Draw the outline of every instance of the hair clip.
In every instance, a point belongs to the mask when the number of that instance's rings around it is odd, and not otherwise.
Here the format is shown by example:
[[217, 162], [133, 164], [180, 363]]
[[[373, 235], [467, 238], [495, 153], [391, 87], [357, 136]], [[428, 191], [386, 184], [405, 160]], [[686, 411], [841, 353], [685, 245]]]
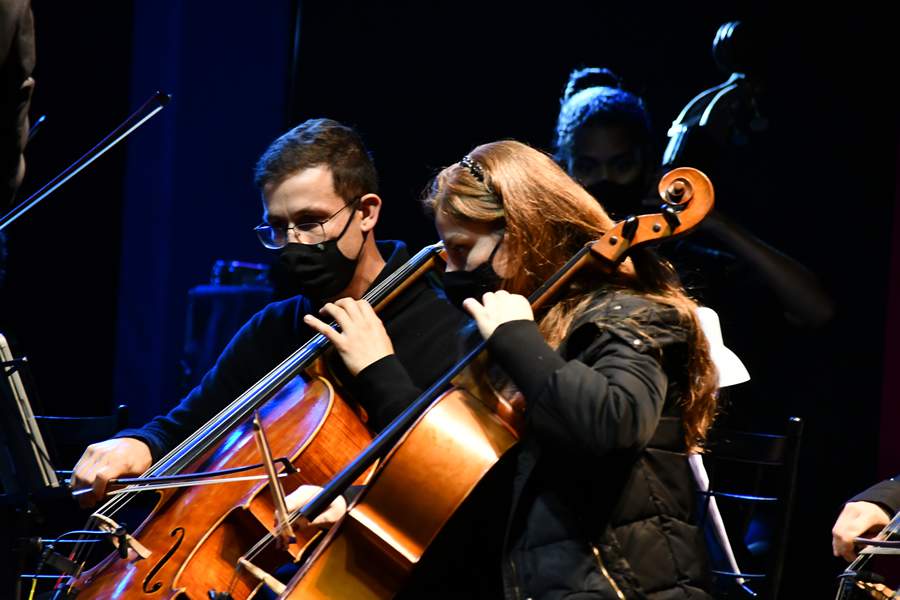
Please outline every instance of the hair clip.
[[483, 168], [468, 155], [467, 155], [462, 158], [459, 164], [467, 168], [473, 177], [481, 183], [485, 183], [485, 176]]

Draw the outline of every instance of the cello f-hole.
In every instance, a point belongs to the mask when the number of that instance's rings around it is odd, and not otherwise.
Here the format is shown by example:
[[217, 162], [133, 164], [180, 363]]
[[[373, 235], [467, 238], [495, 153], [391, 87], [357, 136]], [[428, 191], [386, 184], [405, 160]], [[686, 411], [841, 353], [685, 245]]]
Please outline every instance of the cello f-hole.
[[148, 590], [148, 586], [155, 575], [165, 564], [177, 550], [181, 544], [185, 534], [185, 529], [181, 526], [172, 531], [170, 535], [178, 538], [173, 545], [160, 560], [150, 571], [144, 579], [142, 588], [145, 593], [150, 594], [154, 593], [162, 587], [163, 583], [158, 581]]

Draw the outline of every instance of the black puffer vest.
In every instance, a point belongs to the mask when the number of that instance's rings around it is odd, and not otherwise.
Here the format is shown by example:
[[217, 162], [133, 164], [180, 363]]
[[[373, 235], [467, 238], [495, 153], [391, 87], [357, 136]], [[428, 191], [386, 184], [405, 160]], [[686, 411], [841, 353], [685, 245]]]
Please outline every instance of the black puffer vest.
[[[679, 325], [673, 310], [633, 295], [618, 293], [600, 299], [585, 319], [580, 319], [558, 350], [567, 363], [556, 370], [536, 398], [528, 397], [529, 430], [521, 442], [503, 561], [505, 597], [509, 600], [587, 599], [708, 599], [708, 569], [702, 533], [693, 523], [696, 489], [687, 458], [677, 407], [685, 363], [687, 335]], [[561, 435], [551, 435], [558, 424], [546, 425], [545, 420], [559, 420]], [[563, 403], [576, 406], [553, 412]]]

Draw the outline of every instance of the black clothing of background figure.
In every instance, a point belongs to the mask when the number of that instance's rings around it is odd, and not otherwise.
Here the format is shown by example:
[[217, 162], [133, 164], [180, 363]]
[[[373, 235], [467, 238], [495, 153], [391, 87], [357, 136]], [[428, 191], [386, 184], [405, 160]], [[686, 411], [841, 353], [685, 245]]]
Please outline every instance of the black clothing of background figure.
[[[689, 294], [718, 312], [728, 344], [748, 367], [752, 381], [729, 391], [730, 402], [725, 405], [726, 418], [731, 426], [759, 428], [781, 418], [778, 404], [761, 400], [775, 397], [790, 374], [783, 371], [791, 362], [776, 352], [793, 352], [800, 330], [819, 327], [832, 318], [833, 304], [811, 273], [800, 264], [759, 239], [722, 212], [742, 203], [748, 171], [765, 167], [750, 160], [760, 155], [747, 146], [737, 150], [719, 145], [707, 153], [718, 158], [714, 165], [694, 160], [700, 149], [714, 141], [692, 137], [691, 156], [682, 155], [678, 163], [699, 168], [709, 175], [716, 190], [716, 207], [690, 237], [665, 244], [658, 251], [674, 264]], [[656, 210], [659, 203], [655, 188], [661, 171], [646, 109], [642, 99], [622, 88], [620, 80], [607, 69], [589, 69], [573, 71], [562, 99], [555, 144], [557, 161], [589, 190], [598, 190], [597, 200], [607, 206], [600, 184], [606, 182], [627, 198], [618, 198], [614, 218]], [[741, 171], [740, 179], [728, 178]]]
[[33, 19], [29, 0], [3, 0], [0, 4], [0, 210], [6, 210], [21, 180], [24, 168], [22, 156], [28, 133], [28, 112], [34, 80], [30, 78], [35, 62], [34, 34]]
[[[154, 462], [251, 386], [311, 337], [312, 331], [301, 320], [304, 314], [315, 313], [319, 307], [303, 295], [271, 304], [255, 315], [235, 336], [225, 349], [215, 365], [196, 388], [167, 414], [155, 418], [141, 428], [124, 430], [116, 436], [140, 439], [150, 447]], [[464, 315], [447, 304], [430, 280], [425, 279], [412, 286], [392, 302], [381, 315], [387, 330], [394, 341], [397, 358], [419, 387], [426, 388], [453, 364], [456, 334], [466, 320]], [[368, 413], [370, 426], [378, 432], [407, 406], [395, 397], [384, 397], [372, 391], [367, 379], [344, 376], [342, 380]], [[403, 265], [409, 257], [405, 245], [397, 241], [379, 242], [379, 249], [388, 259], [375, 285]], [[330, 361], [336, 372], [341, 374], [343, 366], [339, 359]]]
[[[30, 0], [0, 0], [0, 215], [7, 211], [24, 174], [23, 152], [28, 134], [28, 112], [34, 81], [31, 77], [35, 62], [34, 31]], [[5, 235], [0, 231], [0, 288], [2, 288], [5, 272]]]

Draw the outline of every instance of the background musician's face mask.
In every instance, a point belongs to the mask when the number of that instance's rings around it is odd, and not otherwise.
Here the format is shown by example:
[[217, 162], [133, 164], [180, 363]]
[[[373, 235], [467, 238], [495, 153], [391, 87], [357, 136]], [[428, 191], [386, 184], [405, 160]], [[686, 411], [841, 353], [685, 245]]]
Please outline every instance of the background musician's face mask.
[[449, 302], [461, 310], [466, 310], [461, 306], [464, 300], [471, 297], [481, 302], [483, 294], [499, 289], [502, 279], [493, 269], [493, 259], [502, 242], [502, 236], [485, 262], [470, 271], [458, 271], [444, 272], [442, 276], [444, 290]]
[[367, 233], [363, 234], [363, 240], [355, 258], [348, 258], [339, 249], [338, 242], [345, 234], [355, 214], [355, 206], [350, 217], [344, 227], [336, 238], [315, 244], [288, 243], [281, 251], [278, 261], [274, 266], [274, 277], [278, 279], [277, 286], [291, 295], [302, 294], [314, 301], [319, 302], [333, 298], [350, 284], [353, 278]]
[[635, 214], [641, 214], [645, 210], [642, 204], [642, 200], [646, 191], [643, 177], [632, 182], [623, 184], [605, 180], [586, 186], [586, 190], [594, 197], [614, 220], [620, 220]]
[[604, 208], [615, 221], [631, 215], [645, 212], [641, 202], [648, 190], [649, 184], [648, 172], [651, 167], [646, 160], [650, 150], [641, 142], [641, 135], [625, 124], [586, 125], [576, 133], [566, 168]]

